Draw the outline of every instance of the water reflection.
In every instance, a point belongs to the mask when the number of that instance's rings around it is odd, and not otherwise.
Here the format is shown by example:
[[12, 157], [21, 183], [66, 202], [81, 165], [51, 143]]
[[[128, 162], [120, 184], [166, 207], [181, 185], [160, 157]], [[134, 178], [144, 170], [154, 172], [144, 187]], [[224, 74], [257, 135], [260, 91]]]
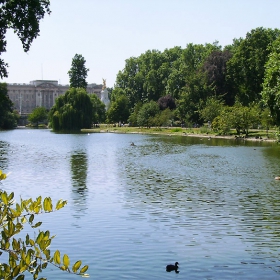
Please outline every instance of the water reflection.
[[7, 142], [1, 141], [0, 142], [0, 170], [6, 171], [8, 166], [8, 158], [9, 144]]
[[72, 187], [73, 201], [74, 205], [78, 208], [77, 213], [83, 212], [87, 209], [86, 205], [86, 201], [88, 193], [87, 186], [87, 182], [88, 162], [87, 155], [85, 152], [81, 151], [74, 151], [72, 155], [71, 156], [70, 163], [71, 161]]
[[[127, 203], [123, 206], [128, 210], [130, 221], [143, 221], [149, 217], [149, 222], [155, 225], [155, 231], [159, 233], [158, 239], [179, 239], [182, 246], [195, 247], [207, 257], [217, 258], [216, 251], [220, 254], [226, 253], [227, 244], [235, 244], [232, 254], [244, 264], [259, 265], [279, 273], [279, 267], [275, 265], [279, 258], [279, 252], [275, 249], [280, 241], [280, 198], [280, 188], [275, 183], [271, 165], [276, 166], [269, 158], [262, 156], [266, 148], [260, 143], [246, 147], [235, 142], [224, 142], [224, 148], [210, 144], [211, 140], [190, 139], [191, 145], [182, 138], [164, 137], [160, 139], [154, 139], [132, 149], [127, 149], [125, 155], [125, 171], [123, 175], [127, 183], [125, 190]], [[245, 245], [248, 255], [241, 255]]]
[[[88, 135], [54, 134], [48, 131], [32, 130], [16, 130], [8, 133], [0, 133], [4, 157], [4, 161], [0, 161], [2, 168], [12, 172], [12, 176], [4, 182], [6, 188], [26, 197], [37, 196], [50, 196], [55, 200], [62, 198], [68, 200], [68, 206], [48, 218], [47, 228], [57, 234], [52, 247], [71, 254], [70, 259], [80, 259], [91, 267], [89, 272], [94, 279], [169, 279], [173, 277], [187, 279], [279, 279], [280, 205], [280, 181], [273, 180], [279, 171], [280, 150], [263, 143], [243, 143], [213, 139], [200, 139], [188, 137], [173, 137], [104, 133]], [[177, 260], [180, 262], [180, 275], [167, 273], [165, 269], [166, 264]], [[52, 270], [47, 276], [51, 279], [57, 279], [57, 270]], [[64, 274], [58, 279], [69, 279], [69, 274]]]

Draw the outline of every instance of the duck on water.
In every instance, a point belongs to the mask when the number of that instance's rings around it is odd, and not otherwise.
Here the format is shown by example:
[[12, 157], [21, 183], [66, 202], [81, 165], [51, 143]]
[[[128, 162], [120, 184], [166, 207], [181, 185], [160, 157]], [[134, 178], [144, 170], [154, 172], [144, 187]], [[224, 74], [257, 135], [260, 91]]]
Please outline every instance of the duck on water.
[[178, 268], [179, 268], [178, 265], [180, 263], [176, 262], [175, 261], [175, 265], [171, 264], [167, 265], [166, 268], [167, 273], [168, 272], [175, 271], [177, 273], [179, 273]]

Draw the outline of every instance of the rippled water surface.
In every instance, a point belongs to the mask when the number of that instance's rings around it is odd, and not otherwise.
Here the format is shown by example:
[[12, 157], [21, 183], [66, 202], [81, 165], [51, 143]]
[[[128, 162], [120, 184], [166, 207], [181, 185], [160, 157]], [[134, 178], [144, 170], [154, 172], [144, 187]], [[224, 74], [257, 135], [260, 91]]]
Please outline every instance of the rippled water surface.
[[[132, 134], [56, 134], [48, 130], [19, 129], [0, 133], [0, 169], [12, 174], [0, 185], [4, 189], [15, 192], [17, 197], [51, 196], [54, 201], [61, 198], [69, 200], [67, 206], [58, 212], [40, 216], [38, 219], [43, 221], [43, 229], [50, 229], [52, 234], [56, 234], [51, 250], [60, 249], [62, 253], [67, 253], [72, 261], [80, 259], [90, 266], [89, 272], [92, 279], [280, 279], [280, 181], [273, 180], [275, 176], [280, 176], [280, 148], [277, 144], [253, 143], [249, 142], [239, 143], [227, 140], [181, 137], [155, 136]], [[41, 275], [53, 279], [77, 279], [76, 277], [50, 267]], [[180, 273], [166, 272], [165, 265], [179, 261]]]

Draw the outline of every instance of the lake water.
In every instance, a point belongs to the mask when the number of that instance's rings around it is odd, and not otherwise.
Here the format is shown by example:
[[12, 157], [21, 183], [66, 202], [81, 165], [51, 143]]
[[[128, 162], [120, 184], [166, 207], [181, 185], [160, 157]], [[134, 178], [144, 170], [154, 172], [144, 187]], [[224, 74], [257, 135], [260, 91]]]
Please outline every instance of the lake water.
[[[79, 259], [90, 266], [88, 271], [92, 279], [280, 279], [280, 181], [275, 180], [274, 176], [280, 176], [280, 146], [274, 143], [254, 142], [237, 142], [228, 140], [186, 137], [104, 133], [98, 134], [57, 134], [47, 130], [17, 129], [0, 133], [0, 169], [11, 174], [0, 186], [7, 191], [14, 191], [17, 198], [24, 197], [50, 196], [55, 201], [61, 198], [68, 200], [67, 206], [58, 212], [38, 216], [37, 221], [43, 221], [42, 230], [48, 229], [57, 236], [52, 243], [51, 250], [59, 249], [62, 254], [67, 253], [72, 263]], [[53, 279], [75, 279], [79, 278], [49, 266], [41, 275]], [[165, 265], [179, 261], [180, 273], [166, 272]], [[4, 254], [0, 258], [3, 262]]]

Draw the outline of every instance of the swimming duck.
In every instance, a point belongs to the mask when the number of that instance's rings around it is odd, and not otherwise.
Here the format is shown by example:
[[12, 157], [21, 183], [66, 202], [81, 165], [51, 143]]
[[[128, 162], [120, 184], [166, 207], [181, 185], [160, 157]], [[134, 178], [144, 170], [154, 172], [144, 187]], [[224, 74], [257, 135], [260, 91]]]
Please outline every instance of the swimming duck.
[[170, 264], [166, 266], [166, 271], [168, 272], [175, 271], [173, 270], [177, 271], [179, 267], [178, 266], [179, 263], [177, 262], [175, 262], [175, 265]]

